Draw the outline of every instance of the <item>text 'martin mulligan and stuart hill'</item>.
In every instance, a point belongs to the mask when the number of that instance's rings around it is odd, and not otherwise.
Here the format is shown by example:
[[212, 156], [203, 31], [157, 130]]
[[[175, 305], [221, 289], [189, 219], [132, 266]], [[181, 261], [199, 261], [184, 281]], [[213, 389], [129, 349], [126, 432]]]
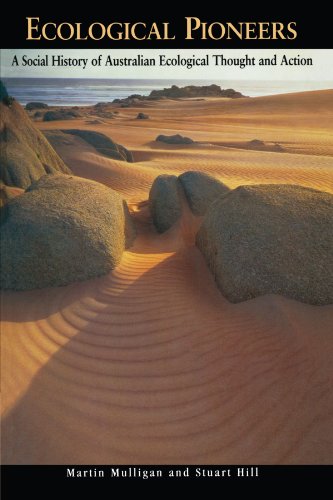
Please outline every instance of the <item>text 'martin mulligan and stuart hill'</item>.
[[[110, 467], [110, 469], [99, 469], [95, 468], [89, 469], [83, 469], [74, 467], [66, 469], [66, 478], [103, 478], [108, 477], [112, 479], [131, 478], [143, 479], [156, 478], [163, 478], [165, 474], [162, 469], [146, 469], [139, 467], [125, 467], [121, 468], [117, 467]], [[210, 478], [215, 477], [226, 478], [230, 478], [234, 476], [246, 478], [259, 478], [259, 467], [254, 467], [249, 467], [219, 468], [218, 469], [198, 467], [190, 471], [189, 466], [182, 469], [170, 468], [166, 473], [167, 477], [175, 478], [180, 477]]]

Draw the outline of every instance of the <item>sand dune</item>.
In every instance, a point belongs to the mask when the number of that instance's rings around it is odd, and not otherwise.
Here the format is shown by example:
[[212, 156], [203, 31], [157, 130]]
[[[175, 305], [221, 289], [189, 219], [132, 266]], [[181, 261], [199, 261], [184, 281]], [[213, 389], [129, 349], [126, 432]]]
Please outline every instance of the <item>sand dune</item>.
[[[135, 120], [139, 107], [121, 109], [123, 118], [96, 125], [95, 129], [108, 135], [131, 150], [134, 155], [135, 165], [131, 166], [131, 174], [120, 164], [99, 155], [86, 155], [87, 149], [53, 145], [76, 174], [103, 182], [116, 189], [124, 188], [123, 194], [131, 198], [131, 192], [135, 198], [139, 191], [141, 197], [146, 197], [152, 181], [160, 172], [178, 174], [188, 170], [200, 169], [214, 175], [233, 187], [246, 183], [295, 183], [332, 192], [333, 186], [331, 174], [333, 150], [332, 132], [333, 110], [333, 90], [236, 100], [210, 99], [203, 101], [160, 101], [152, 104], [149, 112], [150, 120]], [[192, 138], [200, 144], [176, 146], [158, 143], [153, 140], [161, 133], [168, 135], [179, 133]], [[243, 148], [244, 144], [255, 139], [281, 145], [285, 153], [273, 151], [259, 151]], [[54, 128], [91, 128], [91, 124], [78, 120], [72, 121], [39, 124], [44, 131]], [[231, 142], [235, 146], [238, 140], [240, 147], [229, 147]], [[90, 153], [97, 153], [90, 148]]]
[[[178, 174], [187, 170], [201, 170], [217, 177], [231, 187], [246, 183], [295, 183], [333, 192], [332, 90], [234, 101], [160, 101], [149, 107], [150, 120], [133, 121], [139, 108], [123, 109], [124, 117], [107, 124], [95, 124], [94, 129], [108, 135], [134, 152], [134, 163], [119, 162], [103, 156], [77, 138], [70, 144], [52, 144], [75, 174], [97, 180], [117, 190], [126, 197], [140, 233], [133, 247], [124, 253], [121, 264], [108, 276], [61, 288], [2, 294], [2, 341], [3, 463], [222, 463], [331, 463], [333, 456], [332, 338], [333, 306], [315, 307], [272, 295], [233, 305], [219, 293], [200, 253], [194, 245], [194, 236], [201, 220], [193, 216], [185, 203], [181, 220], [165, 234], [158, 235], [153, 227], [147, 203], [149, 189], [156, 176], [162, 173]], [[153, 142], [159, 133], [180, 133], [200, 142], [272, 141], [282, 144], [287, 152], [256, 151], [205, 144], [170, 146]], [[91, 128], [93, 124], [78, 120], [41, 124], [42, 129]]]

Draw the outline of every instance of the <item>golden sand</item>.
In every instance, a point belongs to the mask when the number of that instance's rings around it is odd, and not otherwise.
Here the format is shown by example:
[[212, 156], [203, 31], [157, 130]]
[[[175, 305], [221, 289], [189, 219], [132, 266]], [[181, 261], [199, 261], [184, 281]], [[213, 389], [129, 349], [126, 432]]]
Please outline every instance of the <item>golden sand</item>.
[[[201, 170], [216, 176], [232, 188], [242, 184], [267, 183], [293, 183], [333, 192], [333, 90], [239, 100], [161, 101], [144, 106], [150, 120], [135, 120], [136, 115], [143, 107], [121, 109], [120, 118], [93, 125], [86, 120], [40, 123], [42, 129], [84, 128], [105, 133], [134, 152], [135, 163], [129, 164], [103, 157], [79, 138], [74, 138], [77, 147], [62, 145], [55, 148], [76, 175], [97, 180], [119, 191], [126, 199], [137, 221], [139, 235], [133, 248], [124, 253], [120, 266], [107, 276], [62, 288], [3, 294], [2, 343], [3, 463], [87, 463], [92, 464], [231, 463], [333, 463], [333, 397], [332, 392], [333, 306], [317, 307], [272, 295], [232, 305], [219, 293], [200, 253], [194, 245], [194, 233], [200, 222], [185, 206], [182, 218], [168, 233], [159, 236], [153, 228], [146, 201], [153, 179], [162, 172], [178, 174], [187, 170]], [[188, 146], [174, 146], [153, 142], [158, 134], [185, 134], [200, 143]], [[254, 150], [249, 142], [255, 139], [265, 141], [269, 150], [278, 142], [283, 152]]]

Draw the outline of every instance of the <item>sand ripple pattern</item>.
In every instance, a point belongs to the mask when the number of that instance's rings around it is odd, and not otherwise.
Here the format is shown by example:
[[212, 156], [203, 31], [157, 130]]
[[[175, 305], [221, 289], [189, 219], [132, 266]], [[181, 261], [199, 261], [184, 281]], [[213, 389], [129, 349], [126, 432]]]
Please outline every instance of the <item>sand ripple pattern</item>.
[[[332, 334], [333, 306], [314, 307], [276, 296], [265, 296], [239, 304], [230, 304], [220, 295], [192, 239], [198, 224], [186, 208], [179, 224], [163, 235], [157, 235], [152, 226], [146, 203], [149, 188], [157, 175], [199, 169], [217, 176], [232, 187], [244, 183], [289, 182], [332, 191], [332, 134], [328, 132], [332, 122], [332, 91], [310, 99], [280, 96], [232, 103], [232, 109], [215, 102], [160, 102], [149, 109], [150, 120], [135, 120], [137, 109], [123, 109], [123, 118], [95, 128], [134, 151], [136, 163], [126, 164], [99, 155], [91, 149], [56, 149], [76, 174], [94, 179], [113, 187], [125, 196], [139, 227], [139, 236], [132, 250], [125, 253], [119, 267], [106, 277], [61, 288], [3, 294], [2, 343], [3, 463], [147, 464], [170, 463], [333, 463]], [[274, 153], [208, 145], [209, 141], [249, 141], [255, 138], [282, 143], [287, 153]], [[180, 133], [206, 143], [185, 148], [156, 145], [153, 140], [159, 133]], [[64, 122], [59, 128], [79, 128], [78, 123]], [[45, 128], [56, 127], [51, 123], [42, 123]]]
[[[4, 295], [3, 371], [4, 405], [3, 450], [5, 463], [178, 463], [287, 462], [300, 460], [304, 455], [304, 432], [314, 441], [318, 430], [317, 424], [326, 425], [321, 416], [330, 396], [327, 372], [329, 356], [320, 359], [312, 337], [318, 319], [321, 323], [320, 339], [327, 334], [332, 307], [318, 309], [276, 297], [265, 297], [238, 305], [231, 305], [218, 293], [199, 253], [195, 248], [181, 248], [171, 253], [148, 252], [147, 239], [143, 234], [132, 252], [127, 252], [119, 268], [106, 277], [81, 284], [45, 291]], [[326, 459], [329, 453], [320, 444], [313, 446], [320, 460]], [[180, 238], [171, 233], [168, 238], [176, 240]], [[305, 329], [299, 332], [300, 322]]]

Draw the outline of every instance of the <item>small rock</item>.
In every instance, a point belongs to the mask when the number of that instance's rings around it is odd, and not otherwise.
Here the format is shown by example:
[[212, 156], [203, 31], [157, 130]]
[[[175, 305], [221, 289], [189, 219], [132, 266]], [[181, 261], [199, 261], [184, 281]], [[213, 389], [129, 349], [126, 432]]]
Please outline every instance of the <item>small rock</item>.
[[139, 112], [136, 118], [137, 119], [149, 119], [149, 115], [146, 114], [142, 112]]
[[177, 144], [175, 145], [182, 144], [191, 144], [195, 142], [191, 139], [187, 137], [181, 136], [182, 135], [178, 134], [175, 135], [168, 136], [164, 135], [159, 135], [156, 139], [156, 141], [161, 142], [163, 142], [169, 144]]
[[59, 109], [61, 110], [52, 110], [48, 111], [44, 114], [43, 121], [55, 121], [70, 120], [81, 117], [81, 115], [78, 111], [72, 110], [65, 110]]
[[41, 109], [46, 109], [49, 107], [46, 103], [38, 102], [30, 102], [26, 104], [25, 109], [29, 111]]

